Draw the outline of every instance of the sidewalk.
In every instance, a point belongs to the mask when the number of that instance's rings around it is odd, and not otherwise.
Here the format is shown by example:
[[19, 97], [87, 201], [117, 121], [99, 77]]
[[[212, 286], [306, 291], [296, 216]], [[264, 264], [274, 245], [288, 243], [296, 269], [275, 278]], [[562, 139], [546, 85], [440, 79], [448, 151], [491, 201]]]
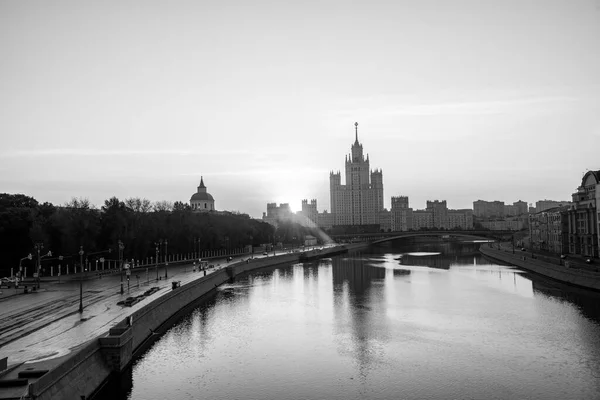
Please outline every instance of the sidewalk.
[[[569, 265], [570, 268], [584, 270], [592, 272], [600, 272], [600, 261], [597, 259], [593, 259], [593, 261], [590, 265], [586, 261], [587, 257], [583, 257], [578, 255], [567, 255], [564, 259], [560, 257], [560, 255], [544, 251], [525, 249], [514, 247], [514, 251], [515, 255], [523, 254], [525, 256], [530, 257], [534, 255], [536, 259], [557, 265], [566, 265], [565, 262]], [[512, 253], [513, 250], [512, 243], [503, 242], [503, 243], [494, 244], [494, 249], [499, 245], [501, 249]]]
[[[42, 278], [40, 290], [23, 295], [23, 289], [3, 289], [0, 298], [0, 358], [8, 356], [9, 365], [18, 363], [52, 359], [68, 353], [74, 348], [107, 332], [114, 322], [121, 320], [150, 301], [172, 290], [172, 281], [180, 281], [181, 285], [200, 278], [205, 274], [198, 267], [194, 270], [191, 262], [186, 264], [169, 265], [167, 271], [168, 279], [165, 279], [165, 265], [159, 265], [133, 269], [129, 281], [123, 276], [123, 292], [121, 295], [121, 273], [87, 280], [73, 279], [57, 281]], [[224, 267], [250, 258], [246, 254], [228, 262], [224, 259], [213, 259], [214, 268], [205, 269], [207, 275]], [[118, 305], [117, 303], [142, 294], [154, 286], [159, 290], [130, 307]], [[83, 313], [79, 313], [80, 300], [83, 304]], [[255, 255], [254, 260], [261, 260], [263, 255]], [[289, 254], [282, 251], [276, 255]], [[80, 298], [80, 291], [84, 294]]]

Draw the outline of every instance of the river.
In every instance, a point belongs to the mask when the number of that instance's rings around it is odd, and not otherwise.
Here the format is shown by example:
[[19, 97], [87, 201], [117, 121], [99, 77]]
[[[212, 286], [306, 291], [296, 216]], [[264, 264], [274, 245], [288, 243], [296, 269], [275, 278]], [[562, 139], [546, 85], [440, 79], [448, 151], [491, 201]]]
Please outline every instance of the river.
[[111, 383], [100, 397], [134, 400], [169, 399], [392, 399], [600, 399], [600, 295], [572, 288], [530, 275], [512, 267], [498, 265], [484, 259], [477, 251], [480, 243], [437, 242], [423, 243], [399, 241], [361, 253], [353, 253], [313, 262], [266, 269], [238, 278], [233, 282], [219, 287], [216, 293], [170, 329], [124, 373], [119, 382]]

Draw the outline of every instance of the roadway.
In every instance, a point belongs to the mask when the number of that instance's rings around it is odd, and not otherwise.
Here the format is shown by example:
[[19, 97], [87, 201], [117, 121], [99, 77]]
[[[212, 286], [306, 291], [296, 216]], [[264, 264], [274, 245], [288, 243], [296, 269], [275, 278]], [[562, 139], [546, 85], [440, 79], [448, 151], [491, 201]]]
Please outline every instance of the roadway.
[[[22, 289], [2, 289], [3, 293], [0, 297], [0, 358], [8, 357], [8, 365], [53, 359], [67, 354], [73, 349], [107, 332], [116, 323], [158, 297], [172, 290], [171, 281], [181, 281], [182, 285], [205, 275], [203, 271], [193, 270], [192, 263], [168, 266], [168, 279], [164, 278], [164, 265], [157, 267], [160, 280], [156, 280], [156, 269], [149, 266], [147, 275], [145, 268], [133, 269], [129, 285], [124, 277], [124, 293], [120, 294], [121, 276], [117, 274], [82, 281], [83, 289], [83, 312], [79, 314], [80, 282], [74, 275], [68, 280], [54, 281], [50, 282], [42, 281], [40, 290], [24, 294]], [[158, 287], [159, 290], [131, 307], [116, 305], [124, 299], [140, 295], [152, 287]], [[250, 258], [247, 254], [235, 257], [229, 262], [224, 258], [208, 260], [216, 267], [205, 270], [209, 274], [232, 263]], [[277, 255], [290, 253], [291, 251], [276, 251]], [[254, 255], [254, 258], [267, 257], [263, 255]], [[270, 251], [269, 258], [274, 255]]]
[[[16, 289], [3, 289], [4, 295], [0, 300], [0, 358], [8, 357], [9, 365], [17, 363], [36, 361], [65, 355], [72, 349], [108, 331], [113, 325], [150, 301], [172, 290], [171, 281], [181, 281], [182, 285], [205, 275], [201, 270], [193, 271], [192, 263], [168, 267], [168, 279], [164, 279], [164, 265], [158, 267], [160, 280], [156, 281], [156, 272], [154, 267], [148, 268], [148, 274], [144, 271], [133, 271], [129, 285], [124, 278], [124, 293], [120, 294], [121, 280], [120, 275], [107, 275], [99, 279], [83, 280], [83, 313], [79, 313], [80, 291], [78, 279], [58, 282], [42, 282], [40, 291], [6, 297], [6, 293]], [[160, 289], [147, 298], [131, 307], [116, 305], [119, 301], [142, 294], [152, 286]], [[224, 258], [210, 261], [216, 266], [205, 271], [209, 274], [229, 264]], [[239, 261], [246, 256], [234, 258], [231, 262]], [[136, 276], [139, 272], [139, 284]], [[19, 293], [23, 293], [23, 289], [19, 289]]]

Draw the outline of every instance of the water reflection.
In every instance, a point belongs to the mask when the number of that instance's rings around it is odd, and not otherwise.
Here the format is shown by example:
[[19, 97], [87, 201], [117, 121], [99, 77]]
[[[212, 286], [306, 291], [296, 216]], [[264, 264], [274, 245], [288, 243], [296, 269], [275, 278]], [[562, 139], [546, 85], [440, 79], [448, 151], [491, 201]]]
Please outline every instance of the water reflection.
[[386, 320], [379, 317], [385, 312], [384, 297], [381, 284], [386, 276], [386, 269], [371, 266], [367, 263], [365, 258], [357, 256], [349, 258], [333, 258], [332, 263], [335, 308], [334, 312], [336, 337], [335, 341], [338, 352], [342, 357], [349, 357], [354, 360], [360, 379], [364, 380], [369, 372], [380, 358], [378, 354], [389, 335]]
[[600, 326], [600, 293], [590, 291], [573, 287], [554, 281], [537, 276], [530, 276], [534, 292], [557, 299], [558, 301], [571, 303], [576, 306], [579, 311], [592, 321]]
[[[212, 298], [175, 326], [135, 363], [130, 379], [126, 373], [115, 387], [122, 399], [193, 399], [199, 396], [214, 399], [245, 398], [277, 399], [294, 398], [318, 399], [323, 398], [351, 399], [374, 398], [433, 399], [466, 398], [590, 399], [600, 392], [600, 350], [599, 295], [571, 290], [535, 278], [516, 269], [490, 263], [473, 250], [478, 244], [468, 243], [462, 248], [455, 243], [420, 244], [412, 246], [374, 248], [370, 253], [346, 255], [304, 264], [273, 268], [236, 278], [235, 282], [222, 286]], [[440, 255], [414, 256], [410, 265], [400, 264], [397, 258], [402, 254], [437, 251]]]

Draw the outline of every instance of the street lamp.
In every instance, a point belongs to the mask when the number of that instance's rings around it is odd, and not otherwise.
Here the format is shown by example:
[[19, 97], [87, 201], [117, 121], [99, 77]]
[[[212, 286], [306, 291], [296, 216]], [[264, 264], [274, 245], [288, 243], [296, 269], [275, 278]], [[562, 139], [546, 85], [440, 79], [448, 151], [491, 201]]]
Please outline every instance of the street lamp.
[[512, 254], [516, 253], [515, 252], [515, 247], [514, 236], [514, 232], [512, 235]]
[[[80, 296], [79, 313], [82, 313], [83, 311], [82, 292], [82, 288], [83, 274], [81, 274], [80, 277]], [[84, 253], [83, 246], [80, 246], [80, 252], [79, 250], [80, 260], [80, 265], [82, 268], [83, 264], [83, 255]]]
[[33, 257], [31, 253], [29, 253], [28, 256], [24, 257], [20, 259], [19, 264], [18, 280], [23, 281], [24, 281], [24, 277], [25, 279], [22, 269], [22, 261], [26, 259], [32, 260]]
[[119, 257], [120, 273], [121, 277], [120, 288], [120, 293], [124, 295], [123, 278], [123, 260], [122, 262], [123, 255], [123, 251], [125, 246], [121, 240], [118, 240]]
[[159, 242], [155, 242], [156, 250], [155, 266], [156, 272], [156, 281], [160, 280], [159, 279], [158, 270], [159, 252], [159, 247], [160, 243]]
[[37, 284], [37, 289], [41, 288], [40, 287], [41, 267], [41, 258], [50, 256], [52, 255], [51, 251], [44, 255], [40, 255], [40, 250], [44, 248], [43, 244], [42, 242], [39, 242], [35, 243], [34, 247], [37, 252], [37, 272], [34, 277], [36, 278]]
[[169, 278], [168, 277], [167, 271], [168, 261], [167, 257], [168, 251], [168, 240], [166, 239], [164, 240], [165, 250], [164, 254], [165, 268], [165, 279]]

